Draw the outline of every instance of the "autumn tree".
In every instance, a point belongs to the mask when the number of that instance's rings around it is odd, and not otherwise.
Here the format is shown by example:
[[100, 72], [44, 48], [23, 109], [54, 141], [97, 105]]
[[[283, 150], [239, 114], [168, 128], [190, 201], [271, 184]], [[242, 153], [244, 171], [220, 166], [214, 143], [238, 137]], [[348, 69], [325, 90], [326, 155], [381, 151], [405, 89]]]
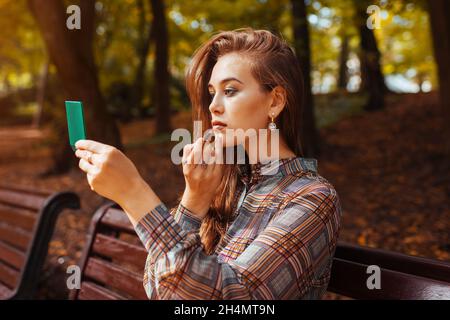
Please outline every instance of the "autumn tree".
[[314, 107], [314, 102], [312, 94], [311, 77], [311, 56], [309, 27], [307, 17], [307, 9], [304, 0], [291, 0], [294, 41], [294, 47], [303, 73], [304, 81], [304, 104], [302, 122], [301, 134], [303, 153], [305, 157], [316, 157], [320, 152], [319, 148], [318, 135], [315, 122]]
[[[66, 9], [61, 0], [28, 0], [28, 5], [38, 24], [50, 58], [57, 70], [59, 78], [67, 95], [67, 100], [83, 100], [88, 138], [122, 148], [119, 131], [113, 119], [107, 112], [103, 97], [99, 87], [97, 72], [93, 52], [93, 45], [95, 26], [95, 2], [90, 0], [80, 0], [79, 4], [81, 9], [81, 29], [69, 30], [66, 26]], [[59, 173], [66, 171], [77, 162], [68, 143], [66, 126], [59, 126], [61, 131], [53, 133], [60, 138], [59, 146], [53, 146], [55, 163], [52, 172]], [[64, 105], [58, 107], [64, 110]]]
[[169, 36], [166, 18], [166, 12], [164, 0], [151, 0], [153, 15], [153, 22], [152, 29], [154, 29], [155, 37], [155, 59], [154, 76], [155, 80], [154, 91], [157, 124], [156, 129], [157, 133], [166, 133], [170, 131], [170, 120], [171, 110], [170, 105], [169, 86], [170, 76], [168, 68], [169, 60]]
[[444, 138], [447, 157], [447, 166], [450, 161], [450, 59], [449, 61], [450, 53], [450, 2], [445, 0], [429, 0], [428, 2], [429, 8], [435, 58], [438, 65], [439, 89], [440, 102], [443, 113], [443, 120], [445, 128]]
[[348, 0], [343, 0], [336, 4], [335, 2], [336, 10], [336, 16], [339, 22], [340, 27], [337, 32], [340, 40], [340, 48], [338, 60], [338, 66], [337, 87], [339, 90], [346, 91], [349, 78], [347, 63], [350, 56], [351, 50], [352, 52], [351, 41], [357, 34], [356, 29], [352, 22], [355, 12], [354, 7], [352, 2]]
[[[14, 114], [14, 110], [21, 105], [33, 102], [36, 98], [38, 89], [36, 83], [31, 80], [39, 79], [44, 68], [44, 63], [46, 56], [43, 45], [39, 38], [39, 34], [36, 30], [36, 25], [34, 20], [31, 15], [23, 13], [27, 10], [26, 3], [10, 0], [3, 0], [0, 4], [0, 29], [2, 33], [0, 41], [0, 117], [5, 117]], [[26, 73], [31, 76], [29, 81], [19, 81], [21, 75]]]
[[430, 27], [430, 23], [425, 1], [421, 0], [402, 0], [397, 2], [388, 4], [381, 9], [387, 13], [383, 16], [382, 23], [382, 27], [376, 30], [379, 47], [380, 51], [383, 52], [383, 73], [385, 76], [396, 75], [401, 75], [412, 82], [416, 83], [419, 91], [427, 91], [436, 84], [437, 80], [435, 75], [436, 71], [433, 54]]
[[[134, 88], [133, 101], [133, 106], [142, 112], [142, 101], [146, 87], [146, 79], [145, 74], [150, 46], [152, 39], [154, 39], [154, 28], [152, 24], [147, 21], [147, 11], [151, 11], [151, 7], [150, 0], [147, 6], [145, 0], [136, 0], [136, 5], [138, 9], [138, 29], [139, 37], [136, 45], [136, 49], [138, 60], [133, 87]], [[146, 10], [148, 6], [149, 10]]]
[[368, 93], [368, 101], [364, 109], [369, 111], [383, 109], [385, 104], [384, 98], [387, 90], [380, 64], [381, 56], [373, 30], [367, 26], [367, 21], [368, 19], [367, 8], [373, 3], [368, 0], [354, 0], [356, 12], [355, 20], [359, 31], [360, 39], [360, 51], [361, 75], [361, 90]]

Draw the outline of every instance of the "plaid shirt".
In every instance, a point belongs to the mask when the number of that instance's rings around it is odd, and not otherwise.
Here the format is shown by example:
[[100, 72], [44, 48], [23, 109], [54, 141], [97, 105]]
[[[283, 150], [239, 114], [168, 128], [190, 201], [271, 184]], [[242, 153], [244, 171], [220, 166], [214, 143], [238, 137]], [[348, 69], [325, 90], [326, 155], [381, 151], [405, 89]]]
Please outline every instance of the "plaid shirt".
[[147, 295], [151, 299], [320, 299], [329, 284], [331, 266], [340, 227], [341, 207], [339, 197], [331, 184], [317, 173], [317, 159], [299, 157], [279, 160], [274, 164], [252, 164], [250, 171], [248, 165], [239, 165], [241, 181], [236, 198], [235, 216], [224, 237], [212, 256], [204, 253], [199, 234], [201, 220], [180, 204], [171, 211], [162, 203], [145, 215], [136, 226], [136, 231], [148, 252], [143, 282]]

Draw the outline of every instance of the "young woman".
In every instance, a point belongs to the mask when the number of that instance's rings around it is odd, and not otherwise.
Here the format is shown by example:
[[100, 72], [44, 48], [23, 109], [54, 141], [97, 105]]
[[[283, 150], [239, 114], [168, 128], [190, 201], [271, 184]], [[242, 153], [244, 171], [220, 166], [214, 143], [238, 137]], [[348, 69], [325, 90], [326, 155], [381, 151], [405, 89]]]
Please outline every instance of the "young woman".
[[[125, 211], [148, 252], [143, 283], [149, 299], [319, 299], [326, 290], [330, 277], [330, 270], [340, 227], [341, 207], [338, 195], [332, 185], [317, 173], [317, 159], [302, 157], [300, 138], [302, 107], [302, 77], [299, 65], [292, 49], [281, 39], [267, 31], [246, 28], [216, 34], [196, 51], [188, 69], [186, 82], [193, 109], [193, 119], [202, 121], [204, 129], [212, 129], [216, 138], [214, 145], [200, 138], [184, 147], [182, 164], [186, 185], [184, 193], [177, 207], [169, 210], [140, 175], [129, 159], [116, 148], [90, 140], [82, 140], [77, 143], [76, 155], [81, 158], [79, 166], [86, 173], [91, 189], [119, 204]], [[265, 147], [269, 148], [277, 136], [278, 159], [268, 158], [261, 152], [251, 152], [253, 138], [263, 141], [258, 129], [270, 128]], [[244, 147], [246, 164], [204, 160], [214, 160], [225, 151], [239, 146]], [[233, 133], [238, 129], [246, 130], [253, 129], [254, 135], [243, 137]], [[279, 129], [279, 135], [271, 134], [275, 127]], [[195, 159], [204, 161], [200, 165]]]

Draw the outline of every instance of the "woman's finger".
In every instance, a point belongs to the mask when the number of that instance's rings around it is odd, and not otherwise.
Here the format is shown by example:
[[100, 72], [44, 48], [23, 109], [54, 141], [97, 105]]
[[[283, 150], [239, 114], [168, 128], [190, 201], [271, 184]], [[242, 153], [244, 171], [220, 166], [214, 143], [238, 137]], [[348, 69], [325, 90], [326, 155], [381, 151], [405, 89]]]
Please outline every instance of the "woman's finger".
[[94, 153], [101, 153], [106, 151], [110, 146], [107, 145], [96, 141], [90, 140], [79, 140], [75, 143], [75, 147], [78, 149], [88, 150]]
[[205, 163], [209, 165], [214, 163], [213, 159], [212, 158], [214, 155], [214, 145], [215, 144], [206, 142], [204, 145], [203, 152], [203, 159]]
[[85, 160], [94, 165], [95, 165], [97, 161], [96, 156], [97, 158], [97, 155], [89, 151], [78, 149], [77, 149], [75, 153], [76, 156]]
[[95, 191], [94, 186], [93, 188], [93, 183], [94, 175], [92, 175], [88, 173], [87, 176], [88, 183], [90, 187], [91, 190], [94, 191]]
[[190, 160], [193, 160], [193, 162], [187, 162], [189, 163], [197, 165], [202, 163], [202, 156], [203, 142], [204, 142], [202, 137], [199, 137], [194, 144], [193, 149], [190, 156]]
[[224, 158], [223, 157], [223, 139], [222, 135], [219, 135], [215, 137], [214, 145], [214, 149], [215, 163], [218, 164], [224, 164], [225, 162]]
[[193, 144], [188, 144], [183, 147], [182, 163], [185, 164], [189, 163], [187, 161], [187, 160], [192, 151], [193, 147]]
[[206, 174], [210, 176], [212, 175], [216, 172], [215, 169], [218, 166], [216, 162], [215, 155], [212, 155], [210, 160], [210, 164], [208, 164], [206, 170]]
[[195, 161], [194, 156], [194, 151], [197, 147], [198, 150], [200, 143], [200, 139], [202, 138], [198, 138], [194, 143], [190, 145], [190, 151], [186, 158], [188, 166], [189, 165], [194, 165], [199, 163], [198, 161], [198, 159], [196, 163]]
[[88, 162], [88, 161], [82, 158], [81, 158], [79, 162], [79, 168], [86, 173], [91, 174], [91, 175], [95, 173], [96, 169], [96, 167]]
[[214, 156], [214, 157], [215, 163], [213, 167], [212, 165], [212, 174], [214, 175], [218, 174], [223, 173], [224, 165], [218, 162], [217, 155]]

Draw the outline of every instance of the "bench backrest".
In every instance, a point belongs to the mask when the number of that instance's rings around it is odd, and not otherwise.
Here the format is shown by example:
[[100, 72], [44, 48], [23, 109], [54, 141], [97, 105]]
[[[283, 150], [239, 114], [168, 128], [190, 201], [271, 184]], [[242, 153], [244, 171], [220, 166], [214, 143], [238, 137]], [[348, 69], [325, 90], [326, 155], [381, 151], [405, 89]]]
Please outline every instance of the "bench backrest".
[[73, 290], [70, 294], [71, 299], [89, 300], [124, 299], [147, 299], [142, 283], [145, 263], [147, 254], [126, 215], [121, 209], [108, 202], [97, 210], [93, 217], [88, 234], [85, 248], [80, 263], [82, 277], [80, 290]]
[[[412, 256], [384, 250], [365, 247], [339, 242], [335, 255], [332, 268], [332, 276], [327, 290], [356, 299], [388, 299], [421, 300], [450, 299], [450, 263], [442, 261]], [[373, 270], [367, 268], [372, 265], [378, 266], [380, 270], [380, 289], [369, 289], [367, 284], [368, 278], [375, 274]], [[368, 281], [373, 284], [372, 278]]]
[[[446, 262], [410, 256], [393, 252], [365, 247], [339, 242], [333, 262], [331, 279], [327, 290], [355, 299], [450, 299], [450, 264]], [[108, 203], [99, 208], [93, 217], [88, 235], [88, 240], [80, 264], [82, 274], [80, 290], [72, 290], [71, 299], [147, 299], [142, 285], [143, 271], [147, 254], [126, 215], [116, 204]], [[381, 275], [381, 289], [368, 289], [367, 280], [373, 273], [367, 273], [368, 265], [376, 265], [380, 267]]]
[[0, 186], [0, 299], [25, 299], [32, 298], [36, 290], [40, 273], [47, 254], [48, 244], [52, 235], [57, 216], [64, 208], [79, 209], [79, 196], [70, 192], [53, 193], [47, 190], [38, 190], [24, 187]]

